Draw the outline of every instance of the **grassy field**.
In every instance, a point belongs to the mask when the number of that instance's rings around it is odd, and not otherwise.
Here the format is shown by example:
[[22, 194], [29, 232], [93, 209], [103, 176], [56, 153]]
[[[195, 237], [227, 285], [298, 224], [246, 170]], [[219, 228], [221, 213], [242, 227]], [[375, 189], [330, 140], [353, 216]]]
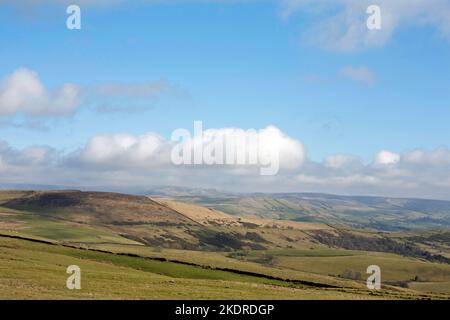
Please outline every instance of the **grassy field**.
[[[449, 298], [450, 264], [440, 261], [432, 262], [419, 256], [402, 256], [403, 250], [393, 253], [358, 250], [353, 246], [363, 243], [369, 248], [376, 240], [381, 250], [394, 244], [402, 250], [401, 243], [413, 239], [426, 250], [446, 251], [447, 236], [444, 232], [420, 235], [415, 233], [386, 235], [362, 230], [338, 229], [323, 224], [288, 221], [278, 221], [253, 217], [242, 218], [190, 204], [180, 204], [171, 200], [111, 194], [65, 191], [63, 192], [0, 192], [0, 298], [53, 299], [57, 298], [128, 299], [361, 299], [377, 298], [394, 299]], [[83, 276], [83, 290], [71, 291], [65, 288], [66, 268], [71, 264], [80, 265]], [[366, 267], [372, 264], [381, 266], [383, 290], [374, 292], [366, 289]], [[163, 220], [166, 214], [171, 218], [167, 221]], [[346, 245], [353, 250], [343, 249]], [[47, 242], [39, 243], [32, 239]]]
[[270, 263], [272, 266], [309, 273], [316, 274], [350, 278], [357, 280], [364, 280], [366, 277], [366, 268], [370, 265], [378, 265], [382, 271], [382, 279], [383, 283], [401, 286], [405, 286], [419, 291], [449, 293], [450, 265], [441, 263], [434, 263], [414, 258], [406, 257], [388, 253], [358, 251], [322, 249], [315, 250], [273, 250], [265, 252], [259, 252], [255, 251], [245, 255], [245, 259], [252, 261], [258, 261], [269, 255], [271, 258]]
[[[172, 197], [177, 200], [194, 203], [230, 214], [240, 216], [244, 215], [275, 219], [281, 219], [297, 221], [314, 221], [355, 228], [363, 228], [387, 231], [395, 231], [437, 229], [448, 228], [450, 224], [449, 218], [450, 202], [446, 201], [417, 199], [405, 199], [382, 197], [366, 197], [303, 193], [250, 194], [232, 195], [222, 194], [206, 195], [201, 196], [187, 193], [183, 195], [178, 192]], [[172, 193], [169, 189], [164, 195], [170, 197]]]
[[[352, 280], [336, 278], [323, 275], [264, 265], [259, 263], [230, 257], [231, 253], [214, 252], [192, 251], [168, 249], [159, 249], [142, 246], [129, 245], [107, 244], [95, 244], [89, 246], [92, 248], [118, 253], [130, 253], [145, 257], [158, 258], [162, 258], [174, 261], [179, 261], [198, 265], [210, 268], [225, 268], [255, 273], [263, 274], [283, 279], [298, 280], [302, 280], [321, 284], [325, 284], [349, 288], [364, 289], [366, 285]], [[253, 254], [249, 252], [245, 254]]]
[[[377, 296], [366, 290], [346, 289], [320, 289], [295, 285], [286, 282], [191, 266], [168, 262], [155, 261], [143, 258], [123, 256], [31, 242], [30, 241], [0, 237], [0, 299], [7, 299], [352, 299], [389, 298], [410, 298], [414, 296], [409, 293], [381, 291]], [[70, 265], [78, 265], [82, 271], [82, 290], [70, 290], [66, 288], [66, 268]]]

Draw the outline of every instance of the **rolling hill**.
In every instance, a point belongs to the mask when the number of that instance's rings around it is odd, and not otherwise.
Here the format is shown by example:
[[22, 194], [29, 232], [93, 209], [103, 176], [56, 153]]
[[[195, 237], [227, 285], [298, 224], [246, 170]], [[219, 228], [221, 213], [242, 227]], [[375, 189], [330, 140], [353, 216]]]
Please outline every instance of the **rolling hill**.
[[312, 193], [241, 194], [237, 193], [223, 193], [213, 190], [204, 190], [196, 195], [195, 190], [176, 188], [161, 188], [150, 192], [148, 194], [169, 197], [181, 201], [194, 203], [224, 212], [232, 215], [245, 216], [253, 216], [272, 219], [312, 222], [320, 222], [334, 225], [383, 231], [408, 231], [434, 229], [450, 229], [450, 201], [417, 199], [359, 196], [346, 196]]
[[[183, 280], [194, 288], [193, 279], [199, 280], [206, 288], [213, 285], [207, 281], [231, 281], [229, 286], [238, 288], [235, 297], [251, 298], [266, 297], [274, 298], [278, 292], [289, 289], [288, 298], [399, 298], [446, 297], [450, 282], [450, 256], [447, 234], [443, 231], [396, 233], [372, 231], [316, 221], [303, 221], [271, 219], [264, 215], [242, 213], [238, 215], [190, 202], [183, 202], [164, 197], [149, 197], [106, 192], [85, 192], [74, 190], [42, 191], [10, 190], [0, 192], [0, 257], [3, 267], [0, 277], [0, 296], [8, 296], [7, 290], [19, 283], [26, 289], [13, 291], [17, 297], [27, 297], [28, 290], [34, 286], [51, 296], [63, 288], [49, 287], [35, 279], [29, 271], [12, 274], [10, 268], [21, 268], [20, 261], [29, 259], [42, 262], [39, 267], [42, 272], [49, 272], [66, 261], [76, 258], [92, 265], [93, 274], [99, 274], [93, 265], [110, 264], [126, 279], [126, 272], [130, 272], [130, 280], [162, 275]], [[385, 291], [376, 293], [366, 291], [364, 279], [365, 269], [369, 264], [378, 264], [387, 270]], [[145, 289], [137, 293], [125, 290], [125, 294], [109, 295], [100, 289], [107, 284], [107, 280], [100, 277], [90, 289], [93, 297], [151, 298], [156, 296]], [[233, 295], [225, 290], [222, 295], [217, 292], [210, 297], [228, 298]], [[181, 292], [179, 297], [204, 297], [206, 296]], [[184, 271], [167, 274], [165, 270], [180, 269]], [[85, 298], [85, 294], [67, 296]], [[36, 291], [28, 297], [37, 297]]]
[[[3, 217], [2, 222], [5, 226], [14, 225], [16, 229], [37, 236], [68, 242], [81, 242], [85, 243], [106, 241], [108, 238], [121, 243], [129, 241], [146, 245], [180, 249], [211, 250], [262, 249], [273, 247], [285, 246], [293, 241], [287, 235], [304, 239], [302, 245], [313, 239], [304, 231], [331, 229], [324, 224], [281, 221], [276, 221], [265, 219], [243, 219], [197, 206], [179, 203], [164, 199], [151, 199], [147, 197], [101, 192], [85, 192], [70, 190], [63, 191], [41, 191], [1, 192], [3, 201], [0, 208], [0, 213]], [[96, 234], [103, 237], [94, 240]]]

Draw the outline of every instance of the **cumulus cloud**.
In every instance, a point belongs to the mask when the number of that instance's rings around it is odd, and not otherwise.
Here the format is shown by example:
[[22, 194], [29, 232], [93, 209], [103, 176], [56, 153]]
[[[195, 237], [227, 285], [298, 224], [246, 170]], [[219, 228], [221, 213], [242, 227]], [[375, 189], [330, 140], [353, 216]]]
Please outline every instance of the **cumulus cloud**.
[[[93, 165], [103, 168], [130, 169], [172, 167], [176, 165], [226, 165], [225, 170], [231, 174], [247, 174], [257, 168], [272, 169], [274, 174], [281, 170], [292, 170], [301, 166], [305, 157], [303, 145], [285, 134], [273, 125], [259, 130], [245, 130], [237, 128], [226, 128], [201, 130], [201, 135], [197, 133], [191, 134], [187, 129], [181, 129], [181, 136], [175, 133], [173, 140], [167, 140], [155, 133], [149, 133], [139, 136], [124, 134], [102, 135], [91, 138], [83, 149], [78, 151], [75, 156], [82, 164]], [[220, 170], [220, 166], [215, 168]]]
[[[54, 89], [46, 88], [36, 71], [25, 68], [19, 68], [0, 81], [0, 117], [5, 118], [0, 120], [0, 126], [26, 127], [36, 129], [43, 129], [47, 128], [45, 119], [73, 115], [83, 105], [92, 106], [95, 111], [106, 113], [116, 112], [125, 113], [138, 111], [142, 112], [152, 107], [157, 99], [163, 97], [186, 97], [188, 94], [175, 85], [163, 80], [137, 83], [106, 83], [97, 85], [83, 86], [78, 84], [66, 83]], [[10, 121], [15, 117], [19, 115], [27, 116], [25, 123]]]
[[411, 151], [403, 155], [403, 160], [406, 164], [411, 165], [416, 165], [427, 164], [431, 167], [442, 166], [450, 166], [450, 153], [448, 149], [444, 147], [440, 147], [433, 152], [427, 152], [423, 150], [419, 149]]
[[[165, 148], [164, 144], [166, 143], [163, 138], [153, 133], [149, 133], [141, 136], [135, 136], [128, 134], [101, 135], [92, 137], [83, 149], [79, 153], [80, 159], [83, 163], [98, 165], [108, 169], [112, 167], [124, 169], [134, 167], [151, 167], [164, 162], [164, 159], [158, 159], [158, 152]], [[166, 153], [166, 163], [169, 159]]]
[[[88, 185], [93, 181], [98, 185], [120, 184], [124, 186], [149, 185], [157, 183], [162, 184], [178, 184], [189, 181], [195, 184], [209, 183], [215, 180], [218, 185], [222, 184], [221, 180], [250, 182], [261, 177], [261, 168], [268, 168], [272, 166], [276, 154], [276, 173], [285, 174], [298, 170], [302, 166], [305, 156], [302, 143], [290, 137], [274, 126], [269, 126], [259, 130], [247, 130], [236, 128], [205, 129], [201, 140], [193, 134], [188, 140], [172, 141], [152, 132], [138, 136], [125, 133], [93, 136], [82, 148], [65, 154], [59, 153], [50, 148], [32, 147], [18, 151], [4, 143], [0, 153], [0, 157], [4, 170], [0, 172], [0, 177], [7, 181], [12, 179], [10, 173], [15, 172], [16, 182], [31, 183], [68, 184], [67, 179], [78, 182], [82, 185]], [[212, 146], [225, 136], [233, 136], [245, 143], [235, 142], [234, 156], [236, 157], [243, 153], [245, 160], [242, 164], [238, 162], [221, 165], [217, 163], [208, 163], [206, 155], [211, 152]], [[171, 157], [172, 150], [178, 144], [191, 150], [193, 156], [195, 146], [201, 145], [203, 160], [199, 165], [174, 164]], [[253, 149], [261, 151], [256, 154], [258, 162], [254, 163], [250, 161]], [[227, 141], [223, 147], [223, 156], [227, 157]], [[275, 181], [268, 178], [261, 182]], [[36, 170], [36, 176], [29, 173]]]
[[[349, 51], [364, 48], [381, 46], [388, 42], [396, 31], [401, 28], [414, 27], [432, 27], [439, 35], [450, 39], [450, 2], [446, 0], [379, 0], [375, 2], [371, 0], [281, 0], [283, 17], [288, 17], [299, 11], [306, 12], [315, 18], [304, 34], [303, 39], [311, 43], [328, 49], [342, 51]], [[367, 15], [366, 10], [368, 6], [374, 4], [378, 5], [381, 9], [382, 26], [381, 30], [368, 30], [366, 26]]]
[[[254, 162], [266, 164], [271, 161], [273, 157], [276, 157], [279, 164], [282, 168], [290, 169], [298, 167], [303, 163], [304, 157], [304, 149], [302, 144], [288, 136], [275, 126], [270, 126], [259, 130], [245, 130], [237, 128], [231, 128], [211, 129], [205, 130], [202, 137], [193, 137], [191, 144], [194, 146], [198, 144], [203, 144], [202, 149], [207, 150], [219, 141], [222, 145], [225, 159], [228, 155], [227, 152], [233, 152], [236, 158], [243, 154], [243, 163], [248, 163], [252, 162], [251, 157], [255, 157]], [[233, 159], [233, 163], [238, 159]]]
[[350, 66], [346, 66], [339, 71], [339, 75], [350, 80], [358, 82], [364, 84], [372, 84], [375, 82], [375, 78], [371, 71], [366, 67], [365, 66], [357, 67]]
[[21, 113], [28, 115], [64, 115], [72, 113], [78, 105], [80, 96], [80, 89], [76, 84], [67, 83], [55, 90], [49, 90], [44, 86], [36, 72], [23, 68], [19, 68], [0, 82], [0, 115], [15, 115]]
[[361, 159], [355, 156], [338, 154], [336, 155], [332, 155], [327, 157], [324, 162], [325, 167], [331, 168], [337, 170], [339, 169], [352, 168], [352, 169], [361, 164]]
[[365, 163], [359, 158], [345, 155], [335, 155], [327, 158], [322, 165], [316, 162], [309, 161], [305, 167], [296, 177], [296, 181], [302, 186], [302, 190], [318, 192], [349, 194], [385, 195], [390, 196], [450, 199], [450, 150], [446, 147], [441, 147], [434, 150], [428, 150], [418, 149], [399, 153], [383, 150], [375, 154], [373, 160]]
[[[5, 142], [0, 142], [0, 178], [2, 182], [27, 183], [61, 185], [77, 187], [114, 187], [118, 190], [124, 191], [140, 189], [145, 190], [155, 185], [172, 185], [196, 187], [210, 187], [227, 190], [251, 192], [320, 192], [341, 194], [374, 195], [450, 199], [450, 148], [442, 147], [432, 150], [421, 149], [396, 152], [382, 150], [374, 154], [373, 159], [366, 162], [357, 156], [337, 154], [329, 156], [322, 161], [314, 161], [306, 157], [302, 143], [288, 136], [276, 127], [268, 127], [255, 131], [268, 149], [275, 144], [280, 150], [280, 170], [275, 176], [261, 176], [258, 167], [243, 165], [175, 165], [171, 160], [171, 155], [175, 142], [154, 133], [148, 133], [143, 135], [115, 134], [94, 136], [79, 150], [65, 153], [46, 146], [32, 146], [19, 150], [11, 147]], [[234, 130], [242, 130], [247, 137], [249, 133], [244, 130], [235, 128], [205, 129], [206, 136], [216, 137]], [[204, 151], [211, 142], [210, 139], [203, 142]]]
[[382, 150], [375, 156], [374, 163], [378, 165], [392, 165], [397, 164], [400, 160], [400, 156], [399, 154], [384, 150]]

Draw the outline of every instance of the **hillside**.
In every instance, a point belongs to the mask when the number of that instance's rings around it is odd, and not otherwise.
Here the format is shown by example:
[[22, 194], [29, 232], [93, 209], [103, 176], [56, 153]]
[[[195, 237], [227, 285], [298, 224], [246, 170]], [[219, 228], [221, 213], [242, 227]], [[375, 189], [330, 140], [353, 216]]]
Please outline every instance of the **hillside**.
[[[232, 215], [219, 210], [162, 197], [150, 197], [100, 192], [84, 192], [73, 190], [45, 191], [0, 191], [0, 242], [17, 241], [17, 253], [28, 243], [25, 239], [43, 241], [40, 245], [42, 255], [49, 250], [53, 252], [54, 248], [80, 248], [101, 251], [107, 261], [111, 261], [107, 254], [118, 254], [137, 259], [154, 259], [184, 265], [196, 266], [202, 270], [219, 270], [234, 274], [279, 281], [282, 287], [286, 286], [285, 280], [301, 286], [314, 287], [314, 294], [328, 286], [338, 289], [339, 295], [323, 293], [323, 298], [332, 297], [339, 298], [345, 290], [345, 298], [363, 298], [368, 294], [362, 291], [352, 297], [347, 296], [348, 291], [364, 289], [365, 268], [371, 264], [379, 264], [387, 273], [385, 286], [395, 292], [383, 293], [391, 297], [398, 295], [395, 289], [419, 299], [422, 295], [450, 293], [450, 255], [448, 243], [448, 236], [445, 232], [409, 233], [384, 233], [338, 227], [326, 223], [271, 219], [254, 215]], [[12, 274], [5, 279], [0, 276], [0, 294], [3, 288], [1, 281], [12, 283], [17, 280]], [[0, 245], [3, 254], [9, 250], [9, 244]], [[303, 293], [296, 292], [291, 298], [303, 298]], [[17, 255], [14, 250], [8, 254], [16, 262]], [[253, 293], [245, 293], [245, 297], [258, 297]]]
[[274, 221], [266, 219], [241, 219], [219, 212], [196, 206], [160, 199], [153, 200], [147, 197], [98, 192], [69, 191], [46, 191], [0, 192], [2, 199], [0, 213], [3, 217], [0, 227], [15, 226], [15, 230], [37, 236], [68, 242], [80, 242], [84, 243], [112, 241], [120, 243], [139, 243], [143, 245], [180, 249], [203, 250], [261, 249], [289, 246], [296, 239], [302, 239], [301, 246], [307, 245], [312, 238], [304, 231], [330, 229], [327, 225], [315, 223], [309, 223]]
[[448, 229], [450, 225], [450, 201], [418, 199], [358, 196], [345, 196], [308, 193], [251, 194], [247, 194], [210, 192], [196, 195], [191, 191], [171, 190], [173, 189], [157, 189], [154, 193], [160, 196], [170, 197], [177, 200], [194, 203], [224, 212], [232, 215], [245, 216], [253, 216], [265, 218], [324, 223], [355, 228], [361, 228], [384, 231], [408, 231], [434, 229]]
[[[0, 299], [206, 299], [387, 299], [444, 298], [443, 295], [420, 294], [413, 290], [386, 289], [375, 293], [365, 289], [332, 287], [324, 289], [313, 284], [305, 284], [268, 277], [207, 268], [167, 261], [162, 261], [143, 257], [123, 255], [65, 247], [18, 239], [6, 238], [0, 235]], [[65, 286], [67, 277], [66, 266], [73, 264], [78, 265], [82, 271], [81, 290], [68, 290]]]

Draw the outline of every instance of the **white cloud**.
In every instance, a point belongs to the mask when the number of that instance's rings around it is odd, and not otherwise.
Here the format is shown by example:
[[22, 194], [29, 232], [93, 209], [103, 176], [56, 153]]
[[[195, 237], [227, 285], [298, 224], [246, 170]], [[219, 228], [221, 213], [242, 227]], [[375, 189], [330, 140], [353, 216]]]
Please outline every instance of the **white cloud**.
[[56, 90], [49, 90], [45, 88], [37, 73], [33, 71], [24, 68], [20, 68], [9, 75], [0, 83], [0, 115], [15, 115], [21, 113], [34, 116], [39, 115], [64, 115], [72, 113], [78, 105], [80, 96], [80, 88], [74, 84], [67, 83]]
[[[262, 136], [269, 136], [266, 140], [267, 146], [274, 143], [281, 147], [280, 171], [275, 176], [261, 176], [259, 171], [246, 166], [207, 165], [193, 166], [176, 166], [170, 162], [170, 152], [174, 143], [155, 133], [150, 133], [138, 136], [127, 134], [118, 134], [94, 136], [80, 150], [69, 153], [62, 153], [47, 146], [33, 146], [20, 150], [14, 149], [4, 142], [0, 142], [0, 180], [4, 182], [45, 184], [92, 187], [114, 187], [124, 191], [140, 189], [144, 190], [154, 185], [170, 185], [212, 187], [220, 189], [249, 192], [321, 192], [341, 194], [376, 195], [450, 199], [450, 149], [446, 147], [429, 150], [418, 149], [399, 153], [383, 150], [375, 154], [373, 162], [364, 163], [359, 157], [348, 155], [332, 155], [320, 162], [305, 159], [302, 143], [287, 136], [280, 130], [272, 126], [256, 131]], [[225, 132], [231, 128], [211, 129], [210, 134], [215, 135]]]
[[400, 161], [400, 157], [401, 158], [399, 154], [384, 150], [382, 150], [375, 156], [374, 163], [377, 165], [392, 165], [396, 164]]
[[350, 80], [365, 84], [372, 84], [375, 82], [375, 78], [371, 71], [366, 67], [365, 66], [357, 67], [350, 66], [346, 66], [339, 71], [339, 75]]
[[[45, 118], [61, 116], [68, 116], [74, 114], [82, 104], [94, 106], [94, 110], [105, 113], [115, 112], [126, 113], [146, 110], [152, 107], [158, 98], [167, 97], [185, 98], [189, 95], [177, 86], [162, 80], [158, 81], [137, 83], [109, 83], [92, 86], [83, 86], [70, 83], [66, 83], [59, 87], [52, 90], [45, 87], [37, 72], [24, 68], [19, 68], [0, 81], [0, 116], [10, 118], [0, 121], [0, 125], [4, 125], [39, 129], [45, 127]], [[18, 123], [10, 120], [17, 115], [27, 115], [25, 123]]]
[[[305, 12], [312, 18], [302, 37], [304, 41], [332, 50], [349, 51], [365, 48], [382, 46], [388, 42], [398, 29], [413, 27], [430, 27], [435, 30], [438, 35], [450, 39], [450, 2], [445, 0], [310, 0], [271, 0], [281, 7], [281, 16], [286, 19], [301, 11]], [[221, 4], [250, 3], [266, 2], [267, 0], [151, 0], [131, 1], [127, 0], [80, 0], [76, 3], [82, 7], [108, 7], [116, 5], [132, 5], [136, 6], [158, 4], [195, 4], [208, 2]], [[19, 1], [5, 0], [1, 3], [15, 6], [26, 12], [35, 12], [37, 8], [47, 5], [67, 6], [74, 2], [70, 0], [25, 0]], [[374, 4], [378, 5], [381, 9], [382, 19], [382, 30], [368, 30], [366, 26], [367, 15], [366, 11], [367, 7]]]
[[346, 168], [350, 166], [354, 167], [360, 164], [361, 163], [360, 159], [354, 156], [337, 154], [339, 155], [332, 155], [327, 157], [324, 162], [326, 167], [334, 169], [339, 169]]
[[[254, 173], [256, 167], [269, 167], [274, 164], [277, 170], [293, 170], [299, 168], [303, 163], [305, 156], [303, 144], [291, 138], [272, 125], [260, 130], [246, 130], [235, 128], [208, 129], [203, 131], [202, 137], [191, 135], [191, 139], [179, 142], [181, 148], [185, 147], [191, 155], [190, 160], [194, 157], [195, 149], [201, 150], [203, 159], [208, 155], [214, 145], [219, 145], [223, 153], [223, 164], [228, 164], [223, 167], [214, 167], [214, 170], [221, 170], [234, 175], [247, 175], [251, 172]], [[141, 136], [135, 136], [127, 134], [99, 135], [91, 138], [83, 149], [77, 152], [76, 156], [83, 164], [94, 165], [98, 168], [104, 167], [108, 170], [112, 168], [123, 170], [130, 169], [153, 168], [172, 169], [176, 168], [171, 159], [171, 152], [177, 142], [164, 139], [156, 133], [148, 133]], [[245, 158], [243, 163], [235, 163], [231, 166], [227, 161], [227, 146], [233, 147], [234, 159], [243, 154]], [[253, 163], [249, 161], [252, 150], [257, 150], [258, 163]], [[202, 161], [204, 168], [211, 169], [205, 160]], [[234, 143], [229, 145], [231, 136]]]
[[[381, 46], [387, 43], [398, 29], [414, 26], [423, 27], [431, 27], [440, 35], [450, 39], [450, 2], [446, 0], [379, 0], [375, 1], [371, 0], [281, 0], [282, 6], [282, 16], [289, 17], [297, 11], [304, 11], [315, 18], [303, 36], [303, 40], [328, 49], [342, 51], [350, 51], [364, 48]], [[366, 10], [368, 6], [374, 4], [378, 5], [381, 9], [382, 26], [381, 30], [368, 30], [366, 26], [367, 15]]]
[[[292, 169], [301, 166], [304, 160], [304, 147], [300, 142], [293, 139], [288, 136], [275, 126], [269, 126], [260, 130], [245, 130], [237, 128], [232, 128], [210, 129], [204, 131], [204, 141], [205, 147], [222, 137], [232, 136], [240, 141], [245, 141], [246, 143], [236, 144], [236, 154], [245, 154], [248, 160], [250, 151], [249, 141], [254, 140], [260, 156], [263, 163], [268, 163], [275, 155], [278, 159], [280, 167], [284, 169]], [[196, 139], [193, 140], [194, 144], [197, 143]]]
[[[282, 17], [287, 18], [299, 11], [304, 11], [317, 19], [307, 31], [310, 35], [310, 39], [326, 47], [341, 50], [351, 50], [356, 48], [377, 46], [386, 43], [395, 31], [402, 26], [430, 26], [443, 36], [450, 37], [450, 5], [449, 0], [320, 0], [271, 0], [280, 5]], [[126, 0], [78, 0], [77, 4], [81, 6], [109, 7], [120, 4], [125, 5], [180, 4], [195, 4], [208, 2], [221, 4], [254, 3], [267, 2], [267, 0], [143, 0], [136, 1]], [[3, 0], [1, 4], [9, 4], [23, 9], [40, 7], [47, 5], [67, 6], [73, 4], [73, 0]], [[382, 14], [382, 32], [368, 32], [365, 22], [368, 16], [366, 12], [367, 7], [374, 4], [380, 6]]]
[[80, 154], [80, 160], [86, 163], [102, 165], [108, 168], [112, 166], [117, 167], [127, 168], [135, 166], [143, 167], [154, 166], [156, 161], [157, 152], [165, 143], [161, 137], [153, 133], [149, 133], [141, 136], [135, 136], [128, 134], [119, 134], [95, 136], [91, 138], [83, 149]]
[[413, 165], [417, 165], [426, 164], [431, 167], [440, 166], [450, 166], [450, 150], [444, 147], [440, 147], [432, 152], [427, 152], [424, 150], [419, 149], [408, 152], [403, 155], [403, 160], [406, 164]]

